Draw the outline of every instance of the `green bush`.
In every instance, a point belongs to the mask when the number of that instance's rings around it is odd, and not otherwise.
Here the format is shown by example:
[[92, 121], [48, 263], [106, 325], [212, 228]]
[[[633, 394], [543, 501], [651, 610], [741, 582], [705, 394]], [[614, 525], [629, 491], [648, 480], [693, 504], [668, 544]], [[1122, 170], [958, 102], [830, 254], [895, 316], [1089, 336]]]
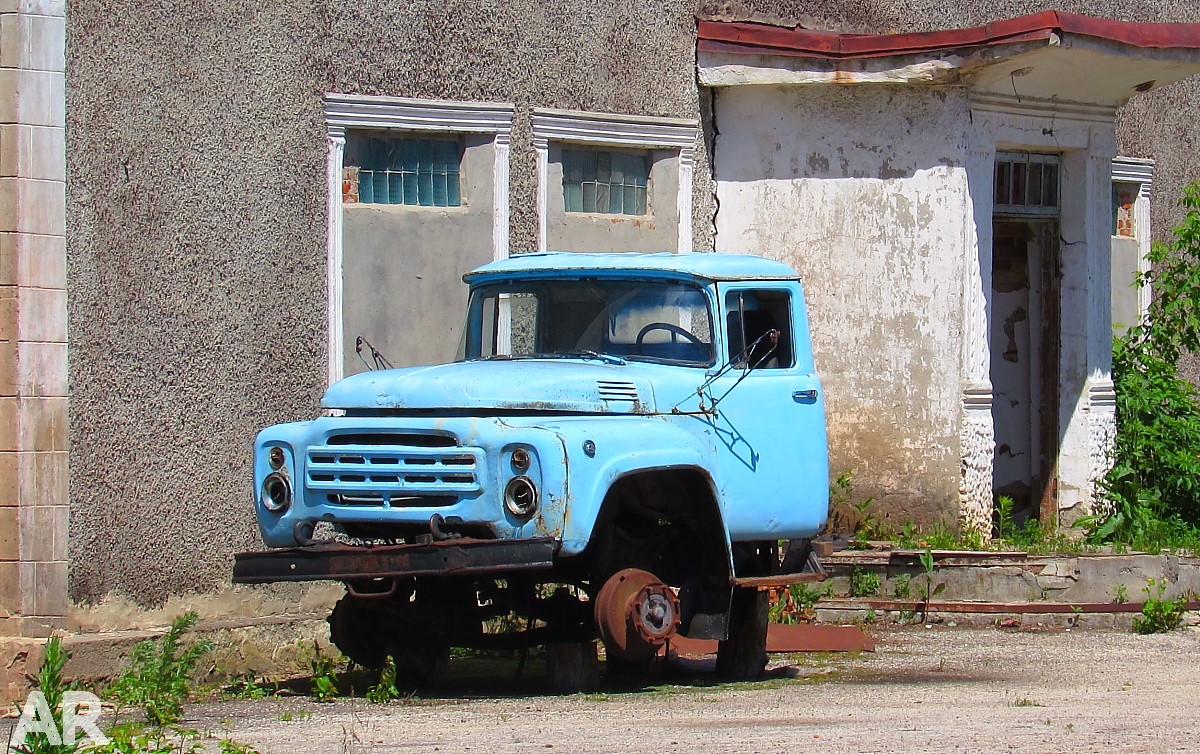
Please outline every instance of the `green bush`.
[[1156, 243], [1149, 257], [1153, 267], [1137, 283], [1152, 286], [1154, 294], [1149, 310], [1140, 322], [1114, 341], [1113, 374], [1117, 396], [1117, 427], [1114, 463], [1101, 488], [1112, 507], [1111, 515], [1095, 523], [1091, 534], [1093, 541], [1154, 542], [1200, 524], [1200, 409], [1195, 388], [1177, 374], [1177, 364], [1183, 353], [1200, 353], [1200, 182], [1186, 187], [1182, 204], [1187, 210], [1184, 220], [1172, 231], [1175, 239], [1171, 244]]

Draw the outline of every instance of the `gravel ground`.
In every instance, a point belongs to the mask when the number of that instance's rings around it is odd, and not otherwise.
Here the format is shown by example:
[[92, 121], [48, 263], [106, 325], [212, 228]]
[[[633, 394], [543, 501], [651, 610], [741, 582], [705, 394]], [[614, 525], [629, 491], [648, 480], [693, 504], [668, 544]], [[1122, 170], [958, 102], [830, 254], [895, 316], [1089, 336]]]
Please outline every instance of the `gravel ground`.
[[752, 683], [716, 684], [699, 662], [637, 688], [606, 686], [597, 694], [560, 697], [545, 695], [534, 681], [513, 682], [510, 668], [497, 680], [454, 679], [442, 694], [376, 706], [354, 699], [323, 705], [300, 698], [224, 702], [191, 706], [186, 724], [249, 744], [264, 754], [468, 751], [490, 754], [533, 751], [638, 753], [695, 752], [800, 752], [882, 754], [946, 752], [1137, 753], [1200, 752], [1200, 666], [1200, 628], [1153, 636], [1094, 631], [1017, 632], [987, 629], [911, 627], [871, 630], [879, 645], [875, 654], [777, 657], [778, 673], [792, 675]]

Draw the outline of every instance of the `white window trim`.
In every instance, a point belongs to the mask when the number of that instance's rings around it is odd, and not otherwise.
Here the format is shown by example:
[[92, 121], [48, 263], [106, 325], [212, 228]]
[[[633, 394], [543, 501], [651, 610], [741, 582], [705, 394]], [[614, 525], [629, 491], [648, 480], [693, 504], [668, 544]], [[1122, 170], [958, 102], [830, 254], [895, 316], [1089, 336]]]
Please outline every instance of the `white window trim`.
[[[1151, 250], [1150, 227], [1150, 200], [1155, 167], [1154, 160], [1122, 157], [1118, 156], [1112, 160], [1112, 183], [1135, 183], [1140, 185], [1138, 195], [1134, 205], [1134, 222], [1135, 234], [1134, 239], [1138, 245], [1138, 272], [1143, 275], [1150, 270], [1149, 255]], [[1139, 311], [1143, 316], [1148, 310], [1152, 293], [1150, 285], [1139, 287], [1138, 294], [1138, 303]]]
[[700, 123], [694, 119], [639, 116], [542, 108], [535, 108], [532, 113], [533, 140], [538, 162], [538, 189], [537, 200], [538, 222], [538, 247], [540, 251], [547, 251], [549, 142], [558, 142], [594, 146], [679, 150], [679, 182], [677, 202], [679, 216], [677, 249], [681, 254], [693, 249], [692, 228], [693, 158]]
[[343, 239], [342, 175], [345, 147], [346, 128], [369, 128], [415, 132], [492, 134], [494, 147], [492, 229], [493, 259], [508, 258], [510, 143], [514, 106], [508, 103], [447, 101], [334, 93], [327, 93], [323, 99], [328, 142], [327, 171], [328, 208], [327, 227], [327, 265], [328, 379], [331, 384], [343, 378]]

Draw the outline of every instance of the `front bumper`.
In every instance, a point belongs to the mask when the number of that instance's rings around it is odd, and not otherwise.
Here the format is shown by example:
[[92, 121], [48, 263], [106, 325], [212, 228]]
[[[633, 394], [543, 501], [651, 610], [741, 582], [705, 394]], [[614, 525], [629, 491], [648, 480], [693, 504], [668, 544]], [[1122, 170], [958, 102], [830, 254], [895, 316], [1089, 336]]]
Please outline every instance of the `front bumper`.
[[322, 543], [304, 547], [239, 553], [235, 555], [233, 583], [248, 584], [326, 580], [347, 581], [393, 578], [509, 573], [552, 569], [557, 543], [552, 537], [526, 539], [456, 539], [424, 544], [357, 546], [334, 543]]

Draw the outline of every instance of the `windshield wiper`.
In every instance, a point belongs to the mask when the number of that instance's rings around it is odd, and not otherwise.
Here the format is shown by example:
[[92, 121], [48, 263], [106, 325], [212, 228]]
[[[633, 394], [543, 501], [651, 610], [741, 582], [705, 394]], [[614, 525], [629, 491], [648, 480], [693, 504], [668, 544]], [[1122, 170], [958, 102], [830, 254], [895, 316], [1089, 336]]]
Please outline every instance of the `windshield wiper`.
[[575, 358], [599, 360], [612, 365], [627, 365], [627, 361], [620, 357], [589, 350], [582, 351], [566, 352], [530, 353], [523, 354], [503, 355], [499, 354], [485, 357], [481, 360], [524, 360], [547, 359], [562, 359]]
[[621, 357], [590, 350], [579, 350], [581, 351], [563, 352], [550, 352], [526, 354], [521, 358], [544, 359], [569, 359], [573, 358], [598, 360], [608, 364], [619, 365], [627, 365], [627, 361]]
[[609, 364], [618, 365], [626, 365], [627, 361], [620, 357], [589, 350], [581, 350], [583, 351], [557, 353], [551, 354], [539, 354], [542, 356], [564, 358], [589, 358], [599, 360]]

